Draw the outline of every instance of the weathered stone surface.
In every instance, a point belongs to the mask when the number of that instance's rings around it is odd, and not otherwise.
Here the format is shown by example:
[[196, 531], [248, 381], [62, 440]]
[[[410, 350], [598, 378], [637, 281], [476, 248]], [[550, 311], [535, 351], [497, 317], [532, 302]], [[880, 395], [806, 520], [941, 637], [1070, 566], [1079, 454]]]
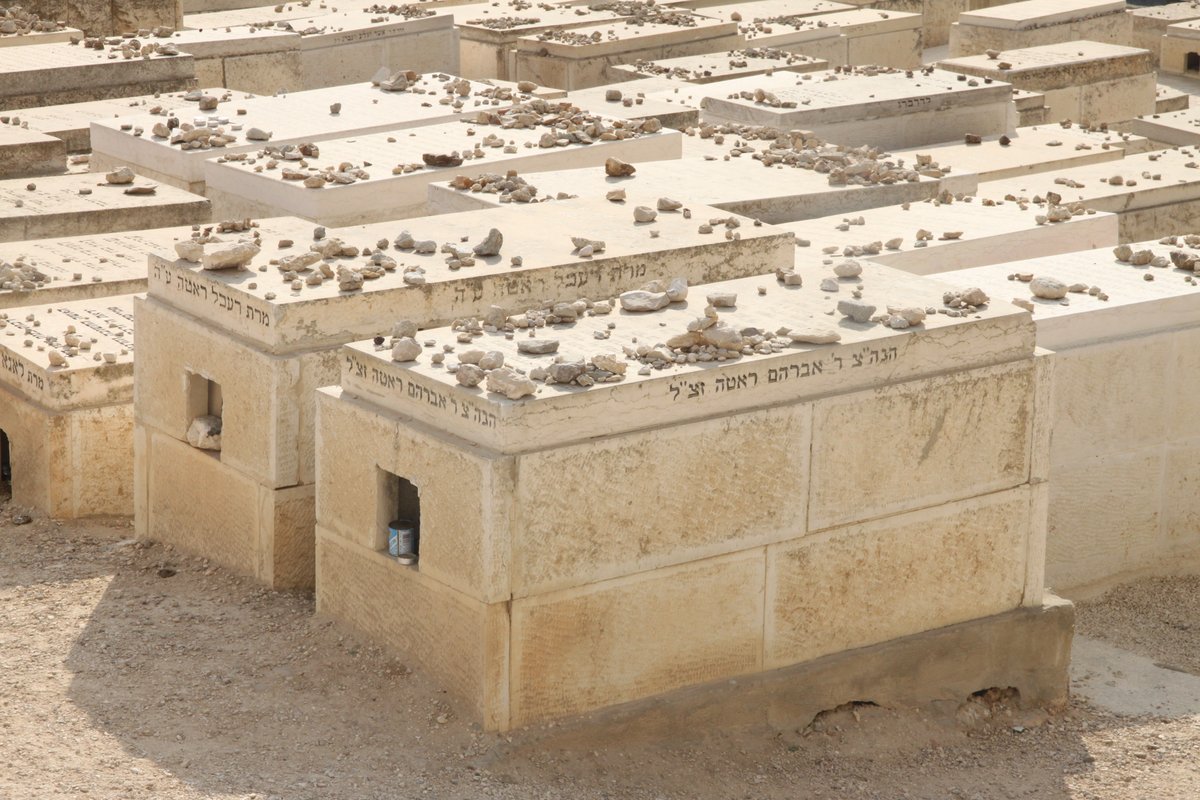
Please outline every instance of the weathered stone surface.
[[221, 441], [222, 421], [219, 416], [203, 415], [192, 420], [187, 432], [187, 442], [198, 449], [221, 451]]

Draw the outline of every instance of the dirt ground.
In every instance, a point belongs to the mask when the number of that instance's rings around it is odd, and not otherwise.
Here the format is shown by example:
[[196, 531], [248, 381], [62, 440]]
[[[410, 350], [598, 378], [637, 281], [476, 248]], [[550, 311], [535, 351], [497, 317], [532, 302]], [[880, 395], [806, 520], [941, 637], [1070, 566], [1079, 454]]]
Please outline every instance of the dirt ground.
[[[950, 715], [866, 706], [831, 712], [804, 731], [695, 732], [687, 739], [648, 745], [596, 730], [585, 743], [566, 744], [547, 729], [508, 737], [484, 733], [462, 719], [431, 677], [414, 673], [396, 658], [348, 637], [314, 613], [310, 597], [274, 593], [158, 546], [133, 542], [130, 528], [58, 524], [45, 520], [15, 527], [11, 509], [0, 509], [0, 800], [83, 798], [366, 800], [404, 798], [786, 798], [954, 800], [1200, 799], [1200, 714], [1117, 716], [1076, 700], [1058, 715], [1014, 711], [1000, 698], [971, 701]], [[1200, 674], [1200, 578], [1144, 581], [1112, 592], [1078, 609], [1080, 631], [1153, 659], [1174, 672]]]

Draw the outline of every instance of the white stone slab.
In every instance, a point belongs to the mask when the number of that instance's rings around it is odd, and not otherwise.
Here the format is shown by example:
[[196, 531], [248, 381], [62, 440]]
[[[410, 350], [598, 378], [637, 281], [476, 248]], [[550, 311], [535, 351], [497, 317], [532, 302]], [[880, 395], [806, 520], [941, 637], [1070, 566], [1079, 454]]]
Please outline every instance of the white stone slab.
[[[520, 452], [638, 428], [650, 427], [893, 382], [952, 368], [967, 369], [1019, 359], [1032, 352], [1032, 333], [1026, 313], [1001, 306], [982, 310], [976, 319], [932, 315], [921, 329], [898, 331], [871, 323], [856, 324], [832, 313], [837, 301], [810, 287], [784, 287], [767, 275], [690, 287], [687, 301], [650, 313], [615, 312], [611, 317], [586, 318], [575, 325], [540, 329], [537, 336], [560, 341], [557, 354], [572, 360], [611, 352], [621, 357], [622, 347], [652, 346], [686, 330], [687, 324], [703, 313], [706, 293], [725, 292], [736, 294], [736, 308], [717, 312], [735, 330], [751, 327], [767, 330], [808, 325], [838, 331], [841, 341], [830, 345], [792, 345], [775, 354], [749, 356], [731, 361], [685, 364], [639, 374], [640, 363], [631, 362], [624, 380], [585, 388], [572, 385], [542, 385], [536, 395], [513, 402], [482, 387], [463, 388], [443, 366], [432, 364], [427, 350], [415, 362], [397, 363], [370, 342], [357, 342], [344, 348], [343, 390], [498, 452]], [[865, 300], [881, 305], [940, 305], [944, 284], [871, 263], [862, 276]], [[520, 331], [513, 339], [487, 332], [470, 346], [503, 352], [506, 365], [527, 371], [551, 363], [555, 357], [520, 354], [516, 346], [528, 335]], [[440, 344], [455, 341], [456, 333], [443, 328], [422, 332], [422, 337]], [[617, 323], [609, 338], [597, 341], [593, 332], [607, 330], [607, 322]], [[636, 414], [602, 413], [623, 408], [637, 410]]]
[[[1188, 225], [1196, 213], [1200, 199], [1200, 153], [1185, 149], [1130, 155], [1118, 162], [1079, 166], [980, 184], [977, 193], [978, 198], [998, 200], [1008, 196], [1032, 200], [1036, 197], [1045, 198], [1050, 191], [1059, 194], [1064, 204], [1079, 202], [1092, 209], [1121, 214], [1121, 237], [1123, 241], [1133, 241], [1166, 235]], [[1108, 183], [1109, 179], [1119, 175], [1124, 181], [1119, 185]], [[1078, 188], [1065, 184], [1059, 180], [1076, 182]]]
[[[2, 119], [19, 119], [19, 124], [28, 128], [63, 140], [69, 153], [77, 153], [90, 151], [90, 124], [94, 121], [136, 114], [159, 105], [165, 105], [184, 96], [187, 92], [169, 92], [63, 104], [32, 107], [9, 113], [0, 114], [0, 124], [5, 124]], [[201, 90], [205, 93], [222, 93], [220, 87]]]
[[1156, 89], [1155, 114], [1161, 114], [1185, 110], [1190, 107], [1191, 94], [1166, 85], [1159, 84]]
[[727, 52], [652, 61], [641, 61], [613, 66], [609, 73], [616, 79], [633, 80], [652, 77], [687, 83], [703, 84], [753, 76], [775, 71], [808, 72], [827, 70], [830, 66], [826, 60], [774, 48], [746, 48]]
[[49, 44], [68, 42], [73, 39], [82, 40], [84, 33], [80, 30], [68, 27], [64, 27], [53, 31], [38, 31], [22, 34], [6, 34], [0, 33], [0, 47], [14, 47], [26, 45]]
[[[246, 96], [240, 93], [219, 92], [215, 98], [229, 97], [212, 112], [199, 112], [197, 104], [174, 97], [161, 105], [167, 115], [140, 113], [116, 119], [96, 121], [91, 135], [95, 168], [127, 163], [147, 175], [193, 191], [204, 191], [204, 161], [224, 154], [257, 151], [265, 143], [247, 140], [244, 135], [253, 127], [272, 133], [271, 144], [295, 144], [445, 122], [459, 118], [462, 113], [485, 107], [508, 107], [513, 101], [498, 101], [496, 87], [480, 82], [470, 82], [470, 96], [461, 97], [451, 89], [456, 79], [449, 76], [424, 75], [412, 90], [393, 93], [367, 83], [290, 93], [278, 96]], [[152, 135], [153, 125], [164, 122], [172, 113], [182, 122], [225, 119], [242, 127], [238, 141], [219, 149], [184, 150]], [[332, 114], [331, 105], [341, 103], [340, 113]], [[142, 128], [143, 136], [132, 135], [135, 128]], [[442, 103], [448, 97], [454, 102]]]
[[942, 182], [952, 192], [974, 192], [978, 183], [1092, 163], [1118, 161], [1131, 153], [1142, 153], [1151, 149], [1150, 143], [1143, 137], [1110, 131], [1092, 131], [1073, 125], [1067, 129], [1057, 124], [1017, 128], [1009, 138], [1009, 145], [999, 145], [999, 136], [986, 136], [979, 145], [968, 145], [961, 141], [944, 143], [921, 147], [891, 150], [891, 156], [905, 159], [906, 163], [914, 163], [919, 154], [930, 156], [937, 164], [950, 168]]
[[959, 24], [1014, 30], [1023, 30], [1077, 21], [1110, 14], [1124, 14], [1126, 6], [1125, 0], [1023, 0], [1022, 2], [1006, 3], [988, 8], [965, 12], [959, 15]]
[[51, 174], [64, 171], [66, 167], [66, 149], [64, 143], [60, 140], [44, 134], [18, 127], [0, 124], [0, 179], [16, 177]]
[[[400, 265], [378, 279], [364, 282], [362, 292], [339, 292], [337, 280], [295, 290], [268, 261], [305, 253], [314, 236], [311, 223], [272, 221], [274, 234], [262, 236], [264, 249], [247, 270], [207, 271], [190, 262], [178, 261], [171, 250], [150, 257], [149, 295], [202, 319], [219, 329], [279, 354], [329, 347], [388, 329], [398, 319], [409, 318], [424, 326], [444, 324], [464, 315], [483, 313], [491, 304], [522, 310], [548, 302], [605, 296], [642, 285], [653, 278], [683, 275], [696, 282], [755, 274], [791, 266], [793, 243], [789, 233], [744, 221], [739, 241], [697, 232], [694, 222], [677, 213], [663, 215], [651, 226], [634, 224], [630, 210], [595, 202], [581, 206], [548, 206], [531, 212], [512, 208], [431, 217], [327, 231], [327, 237], [373, 248], [379, 240], [393, 240], [405, 229], [417, 239], [456, 243], [481, 241], [492, 226], [501, 231], [505, 239], [499, 256], [478, 258], [474, 266], [451, 269], [444, 254], [417, 254], [411, 250], [386, 250]], [[604, 238], [606, 249], [588, 258], [577, 254], [570, 237]], [[419, 266], [425, 270], [426, 285], [410, 287], [402, 281], [403, 266]], [[332, 266], [354, 266], [362, 259], [331, 259]], [[277, 239], [286, 236], [296, 243], [293, 247], [277, 248]], [[696, 207], [697, 216], [719, 215], [716, 209]], [[513, 267], [511, 257], [521, 255], [522, 265]]]
[[[42, 177], [33, 182], [26, 179], [0, 180], [0, 241], [8, 242], [68, 235], [140, 229], [149, 226], [183, 225], [204, 222], [210, 217], [210, 203], [204, 198], [169, 186], [159, 185], [155, 195], [128, 195], [123, 192], [129, 187], [105, 185], [103, 176], [85, 173]], [[139, 180], [133, 185], [145, 185], [151, 182]], [[37, 187], [32, 192], [27, 187], [32, 183]]]
[[335, 10], [331, 8], [309, 7], [305, 15], [293, 16], [291, 10], [281, 14], [270, 13], [266, 20], [254, 14], [257, 10], [224, 13], [234, 16], [245, 14], [250, 23], [219, 20], [221, 16], [201, 15], [186, 18], [187, 27], [199, 30], [248, 28], [295, 32], [300, 34], [300, 71], [284, 89], [297, 90], [327, 87], [369, 80], [380, 67], [421, 71], [458, 72], [457, 39], [451, 17], [434, 9], [410, 4], [392, 6], [382, 9]]
[[[722, 82], [701, 88], [709, 94], [703, 104], [703, 114], [708, 121], [770, 126], [784, 130], [797, 129], [811, 130], [825, 140], [852, 146], [867, 144], [885, 147], [915, 146], [970, 132], [983, 135], [1006, 133], [1010, 128], [1010, 85], [998, 81], [972, 86], [949, 73], [937, 69], [931, 74], [915, 73], [909, 78], [902, 72], [838, 75], [832, 73], [776, 74]], [[792, 107], [778, 107], [741, 96], [762, 89]]]
[[1141, 116], [1119, 124], [1122, 129], [1143, 137], [1153, 142], [1168, 146], [1183, 146], [1187, 147], [1200, 145], [1200, 108], [1186, 108], [1185, 110]]
[[[0, 333], [0, 383], [20, 396], [48, 409], [59, 411], [94, 405], [132, 402], [134, 343], [133, 320], [133, 295], [126, 295], [24, 307], [6, 313]], [[68, 347], [66, 339], [72, 326], [81, 340], [88, 342], [88, 349]], [[62, 366], [51, 365], [50, 351], [58, 352], [67, 362]]]
[[[671, 81], [658, 77], [651, 77], [617, 84], [573, 91], [566, 94], [566, 98], [580, 107], [594, 110], [598, 113], [617, 119], [642, 120], [653, 117], [659, 120], [664, 126], [679, 129], [698, 124], [700, 118], [699, 99], [696, 95], [678, 91]], [[609, 100], [610, 92], [617, 92], [620, 100]]]
[[[312, 160], [311, 167], [349, 163], [365, 167], [370, 177], [347, 186], [332, 184], [320, 189], [306, 188], [301, 181], [283, 180], [283, 161], [277, 169], [265, 170], [267, 159], [227, 161], [210, 160], [204, 165], [208, 196], [213, 200], [215, 215], [226, 217], [295, 215], [333, 226], [425, 215], [428, 184], [460, 175], [476, 175], [513, 169], [523, 172], [550, 170], [585, 164], [600, 166], [609, 156], [632, 162], [679, 158], [681, 133], [667, 129], [630, 139], [544, 148], [538, 146], [546, 127], [516, 131], [459, 121], [320, 143], [320, 157]], [[402, 165], [423, 164], [423, 154], [470, 153], [486, 135], [494, 133], [513, 143], [517, 152], [509, 154], [499, 147], [483, 149], [485, 155], [454, 167], [426, 167], [398, 176], [391, 171]]]
[[[915, 274], [926, 275], [1008, 260], [1018, 254], [1031, 258], [1073, 252], [1085, 247], [1115, 246], [1118, 241], [1118, 223], [1116, 215], [1100, 212], [1075, 216], [1063, 222], [1037, 222], [1044, 209], [1033, 207], [1022, 210], [1016, 202], [1002, 202], [987, 207], [978, 201], [943, 203], [928, 201], [870, 209], [851, 214], [835, 215], [778, 225], [794, 233], [799, 243], [809, 243], [797, 249], [797, 260], [815, 258], [827, 248], [837, 248], [823, 257], [838, 261], [845, 257], [866, 258]], [[918, 246], [917, 233], [921, 230], [929, 231], [934, 237]]]
[[[514, 79], [533, 81], [540, 84], [574, 90], [598, 86], [610, 82], [606, 67], [639, 59], [662, 59], [733, 49], [745, 42], [737, 30], [736, 24], [696, 15], [691, 17], [692, 25], [667, 24], [662, 22], [645, 22], [635, 25], [625, 21], [519, 38], [516, 46]], [[683, 10], [672, 12], [667, 13], [683, 14]]]
[[[538, 198], [573, 195], [584, 200], [602, 198], [613, 189], [626, 189], [629, 213], [637, 205], [655, 205], [659, 197], [669, 197], [688, 204], [703, 204], [770, 223], [776, 223], [930, 198], [938, 193], [941, 183], [932, 179], [873, 186], [830, 186], [827, 175], [796, 168], [767, 168], [751, 160], [709, 161], [694, 159], [639, 163], [636, 174], [628, 178], [610, 178], [599, 168], [544, 172], [523, 176], [538, 189]], [[457, 190], [440, 180], [429, 188], [431, 210], [446, 212], [501, 206], [498, 195]], [[577, 202], [573, 200], [550, 200], [550, 204]], [[698, 218], [697, 225], [708, 221]]]
[[[1141, 336], [1149, 333], [1196, 325], [1200, 315], [1200, 282], [1186, 282], [1193, 273], [1171, 267], [1135, 266], [1117, 261], [1110, 246], [1044, 258], [1018, 260], [941, 274], [939, 279], [959, 289], [977, 285], [992, 297], [993, 305], [1002, 305], [1017, 297], [1034, 305], [1033, 318], [1037, 328], [1038, 345], [1056, 351], [1114, 339]], [[1078, 283], [1099, 287], [1107, 296], [1107, 301], [1086, 293], [1068, 293], [1069, 304], [1034, 297], [1026, 283], [1008, 280], [1008, 276], [1018, 273], [1049, 276], [1070, 284]], [[1152, 241], [1130, 244], [1134, 250], [1148, 249], [1163, 257], [1177, 249], [1196, 254], [1195, 248], [1166, 245]]]
[[161, 91], [176, 91], [194, 86], [194, 67], [192, 57], [187, 55], [124, 59], [104, 51], [92, 50], [69, 44], [50, 44], [33, 48], [0, 48], [0, 74], [5, 77], [0, 83], [0, 108], [11, 110], [42, 105], [85, 101]]

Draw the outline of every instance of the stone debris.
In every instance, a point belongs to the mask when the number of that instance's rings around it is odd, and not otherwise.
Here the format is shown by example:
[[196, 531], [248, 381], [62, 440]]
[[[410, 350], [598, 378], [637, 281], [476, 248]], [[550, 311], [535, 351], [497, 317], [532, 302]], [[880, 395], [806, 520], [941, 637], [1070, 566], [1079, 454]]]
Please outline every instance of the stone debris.
[[626, 177], [634, 175], [636, 171], [636, 167], [618, 159], [609, 157], [605, 163], [605, 174], [611, 177]]
[[220, 451], [222, 447], [221, 435], [222, 431], [222, 417], [211, 415], [203, 415], [192, 419], [187, 431], [187, 440], [192, 447], [213, 451]]
[[504, 240], [501, 232], [495, 228], [491, 228], [483, 241], [473, 247], [472, 251], [476, 256], [485, 257], [495, 256], [499, 255]]
[[537, 387], [533, 380], [506, 367], [491, 371], [487, 375], [487, 387], [488, 391], [504, 395], [510, 400], [516, 400], [535, 394]]
[[1036, 297], [1044, 299], [1061, 299], [1066, 296], [1068, 289], [1068, 285], [1060, 280], [1046, 276], [1039, 276], [1032, 279], [1029, 283], [1029, 287], [1032, 294]]
[[392, 360], [399, 362], [410, 362], [415, 361], [422, 351], [421, 345], [415, 339], [410, 336], [402, 336], [396, 337], [392, 349]]
[[250, 262], [262, 249], [254, 242], [234, 242], [232, 243], [219, 243], [203, 252], [201, 262], [205, 270], [241, 269], [247, 266]]
[[127, 185], [132, 183], [136, 176], [132, 169], [127, 166], [122, 166], [117, 169], [106, 174], [105, 178], [107, 183], [114, 185]]

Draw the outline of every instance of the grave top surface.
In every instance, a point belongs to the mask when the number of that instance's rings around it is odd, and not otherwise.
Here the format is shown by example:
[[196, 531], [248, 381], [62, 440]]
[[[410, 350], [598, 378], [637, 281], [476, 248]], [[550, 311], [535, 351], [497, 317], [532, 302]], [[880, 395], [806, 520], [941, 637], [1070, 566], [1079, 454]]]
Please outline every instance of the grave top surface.
[[299, 48], [300, 37], [295, 32], [244, 27], [238, 27], [229, 29], [181, 30], [174, 33], [169, 40], [183, 51], [198, 57], [257, 52], [271, 52], [287, 50], [295, 50]]
[[130, 402], [132, 392], [134, 348], [133, 294], [21, 307], [0, 315], [0, 381], [12, 387], [18, 394], [50, 408], [69, 408], [74, 406]]
[[[419, 30], [453, 25], [453, 20], [439, 8], [432, 5], [416, 2], [373, 10], [369, 8], [337, 10], [329, 7], [304, 9], [291, 5], [185, 16], [185, 26], [190, 29], [234, 29], [247, 27], [297, 33], [305, 40], [354, 33], [365, 35], [372, 29], [380, 31]], [[307, 11], [303, 15], [296, 11]]]
[[[593, 109], [599, 114], [621, 119], [638, 119], [656, 115], [673, 114], [699, 110], [699, 98], [676, 90], [678, 85], [663, 77], [654, 76], [631, 81], [568, 92], [566, 98], [582, 108]], [[608, 90], [615, 90], [621, 93], [622, 100], [606, 100]], [[624, 104], [625, 100], [631, 101], [629, 107]]]
[[[629, 140], [601, 141], [542, 147], [542, 136], [554, 137], [559, 130], [546, 124], [520, 129], [461, 120], [380, 133], [324, 141], [319, 144], [319, 156], [306, 159], [308, 167], [261, 153], [237, 160], [209, 161], [207, 174], [211, 176], [216, 170], [227, 169], [259, 182], [276, 186], [279, 191], [309, 193], [318, 191], [327, 193], [354, 186], [382, 183], [418, 174], [431, 180], [442, 175], [453, 176], [458, 166], [434, 166], [424, 164], [424, 155], [461, 156], [476, 153], [474, 157], [461, 160], [476, 170], [503, 171], [505, 161], [582, 148], [602, 148]], [[296, 175], [315, 173], [327, 168], [337, 171], [343, 163], [364, 169], [350, 184], [329, 183], [323, 189], [306, 188]], [[682, 136], [676, 131], [662, 127], [657, 133], [637, 134], [630, 138], [671, 137]], [[612, 119], [603, 118], [603, 123], [612, 127]]]
[[[184, 17], [185, 28], [196, 29], [220, 28], [246, 26], [265, 27], [291, 22], [295, 28], [302, 29], [314, 25], [325, 25], [323, 18], [334, 16], [338, 13], [328, 6], [304, 6], [296, 2], [282, 4], [265, 5], [257, 7], [188, 14]], [[458, 3], [451, 0], [414, 0], [403, 5], [409, 13], [420, 13], [437, 12], [445, 7], [468, 3], [473, 0], [462, 0]], [[385, 9], [376, 13], [348, 9], [344, 13], [366, 18], [368, 25], [371, 19], [391, 21], [405, 18], [403, 11], [394, 15]]]
[[918, 154], [930, 155], [937, 164], [951, 167], [951, 174], [988, 174], [1028, 166], [1047, 164], [1062, 161], [1067, 166], [1074, 160], [1093, 152], [1114, 148], [1140, 150], [1146, 147], [1145, 137], [1110, 131], [1089, 131], [1079, 125], [1064, 129], [1057, 124], [1017, 128], [1006, 147], [999, 144], [1000, 135], [984, 136], [980, 145], [968, 145], [961, 141], [890, 151], [892, 155], [913, 163]]
[[[76, 173], [28, 179], [0, 180], [0, 219], [11, 220], [33, 215], [83, 213], [109, 209], [143, 209], [175, 203], [188, 203], [202, 201], [202, 197], [168, 185], [164, 185], [138, 178], [131, 186], [138, 187], [152, 185], [157, 187], [153, 195], [133, 195], [124, 193], [130, 186], [107, 185], [102, 175], [91, 173]], [[26, 189], [31, 183], [37, 187], [33, 192]], [[91, 191], [84, 195], [80, 190]]]
[[675, 9], [674, 14], [686, 16], [692, 21], [691, 25], [668, 24], [663, 22], [645, 21], [633, 25], [634, 18], [619, 20], [609, 24], [591, 25], [521, 37], [516, 42], [518, 51], [538, 53], [544, 50], [550, 55], [576, 59], [621, 53], [633, 48], [676, 43], [688, 43], [697, 40], [738, 34], [736, 24]]
[[577, 27], [608, 22], [624, 16], [619, 9], [595, 10], [586, 5], [558, 6], [532, 6], [523, 0], [507, 0], [501, 3], [478, 3], [448, 7], [445, 11], [453, 17], [455, 25], [470, 38], [502, 39], [507, 41], [529, 33], [552, 27]]
[[[186, 92], [156, 94], [26, 108], [11, 113], [32, 129], [48, 133], [71, 130], [86, 129], [92, 121], [134, 115], [158, 105], [166, 105], [176, 102], [181, 103]], [[203, 93], [224, 93], [224, 88], [205, 89]]]
[[27, 47], [0, 48], [0, 74], [10, 76], [23, 73], [44, 76], [47, 71], [68, 70], [106, 65], [114, 69], [127, 69], [135, 71], [147, 64], [157, 64], [168, 61], [191, 61], [192, 57], [188, 55], [167, 56], [155, 54], [147, 58], [125, 59], [107, 51], [94, 50], [67, 43], [53, 43]]
[[[1194, 327], [1200, 317], [1200, 282], [1187, 282], [1194, 273], [1173, 267], [1134, 266], [1117, 260], [1111, 247], [998, 264], [942, 273], [938, 278], [957, 287], [978, 286], [992, 297], [992, 305], [998, 306], [1017, 298], [1033, 303], [1039, 345], [1052, 349], [1077, 346], [1185, 325]], [[1097, 287], [1108, 299], [1085, 292], [1068, 292], [1066, 306], [1061, 301], [1034, 297], [1027, 283], [1008, 277], [1022, 273], [1055, 278], [1065, 283]], [[1154, 241], [1130, 244], [1133, 251], [1148, 250], [1157, 256], [1169, 257], [1170, 251], [1181, 250], [1193, 256], [1200, 255], [1200, 251], [1185, 244], [1171, 245]]]
[[1126, 6], [1125, 0], [1022, 0], [1022, 2], [1011, 3], [973, 11], [963, 12], [959, 17], [959, 24], [1015, 30], [1019, 30], [1069, 22], [1107, 14], [1124, 14]]
[[[786, 15], [768, 15], [753, 11], [753, 21], [739, 22], [739, 30], [746, 36], [748, 41], [776, 36], [783, 32], [811, 32], [816, 39], [823, 35], [834, 35], [841, 34], [852, 37], [920, 28], [922, 23], [922, 14], [899, 11], [882, 11], [875, 9], [855, 8], [847, 10], [813, 16], [797, 17]], [[730, 14], [739, 6], [722, 6]], [[700, 13], [709, 14], [713, 9], [703, 8]], [[748, 6], [741, 6], [743, 17]]]
[[756, 21], [777, 20], [790, 28], [792, 23], [808, 17], [819, 16], [827, 19], [830, 13], [857, 11], [856, 7], [845, 3], [822, 0], [754, 0], [753, 2], [731, 3], [724, 3], [720, 5], [710, 5], [697, 8], [698, 13], [727, 21], [734, 21], [745, 25]]
[[[957, 80], [957, 74], [935, 69], [929, 74], [914, 72], [910, 78], [902, 70], [869, 74], [860, 70], [848, 75], [829, 72], [797, 73], [777, 72], [773, 74], [731, 80], [697, 87], [706, 94], [706, 107], [727, 103], [764, 113], [812, 118], [813, 122], [832, 122], [859, 118], [866, 108], [889, 111], [892, 115], [930, 110], [936, 105], [964, 105], [1008, 101], [1011, 89], [1009, 84], [998, 81], [989, 84], [970, 86], [968, 81]], [[753, 96], [758, 89], [773, 95], [782, 103], [795, 105], [776, 107], [772, 103], [756, 101]]]
[[1196, 19], [1200, 19], [1200, 4], [1188, 0], [1184, 2], [1178, 2], [1157, 6], [1129, 7], [1127, 12], [1135, 18], [1135, 24], [1137, 19], [1161, 20], [1166, 21], [1184, 21]]
[[830, 65], [826, 60], [774, 48], [748, 48], [707, 55], [689, 56], [651, 61], [641, 60], [613, 67], [617, 71], [634, 75], [657, 77], [675, 81], [692, 82], [702, 82], [762, 73], [768, 70], [782, 70], [803, 72], [828, 70]]
[[[1145, 60], [1149, 58], [1149, 52], [1143, 49], [1114, 44], [1082, 40], [1002, 51], [996, 60], [989, 58], [986, 54], [960, 57], [942, 60], [938, 64], [950, 69], [959, 67], [1002, 76], [1041, 71], [1049, 69], [1063, 69], [1089, 65], [1099, 62], [1114, 62], [1124, 60]], [[998, 68], [999, 63], [1007, 63], [1012, 66], [1005, 71]]]
[[[737, 159], [709, 161], [699, 158], [638, 163], [636, 175], [620, 178], [607, 176], [602, 167], [540, 172], [526, 175], [526, 180], [538, 189], [538, 197], [553, 197], [561, 192], [587, 200], [604, 198], [609, 191], [623, 188], [627, 193], [627, 209], [639, 204], [653, 204], [660, 195], [688, 202], [714, 205], [754, 201], [768, 202], [776, 198], [793, 198], [824, 193], [837, 193], [870, 190], [869, 186], [830, 186], [828, 175], [804, 168], [767, 168], [747, 156]], [[500, 204], [498, 195], [479, 193], [470, 196], [489, 203]], [[934, 179], [920, 178], [923, 183], [936, 183]]]
[[[292, 143], [345, 136], [360, 131], [378, 131], [452, 120], [466, 112], [486, 108], [503, 108], [529, 96], [486, 83], [428, 73], [408, 91], [386, 91], [370, 82], [296, 92], [275, 96], [254, 96], [228, 90], [217, 90], [218, 107], [213, 111], [201, 112], [197, 103], [176, 95], [158, 104], [164, 113], [151, 115], [150, 110], [95, 122], [120, 138], [102, 143], [105, 150], [126, 148], [151, 148], [174, 156], [157, 156], [202, 160], [226, 153], [252, 151], [270, 143]], [[239, 140], [220, 148], [183, 149], [151, 134], [154, 124], [164, 123], [173, 115], [182, 123], [195, 124], [197, 120], [216, 121]], [[256, 127], [271, 134], [270, 142], [246, 140], [246, 132]], [[144, 130], [142, 137], [120, 130], [127, 125]], [[338, 114], [331, 111], [334, 103], [342, 104]], [[467, 87], [468, 95], [461, 95], [461, 87]], [[231, 125], [241, 125], [241, 131], [232, 130]]]
[[[922, 326], [901, 331], [876, 323], [855, 323], [835, 312], [836, 299], [813, 287], [828, 267], [810, 267], [803, 287], [781, 285], [770, 275], [689, 287], [687, 300], [647, 314], [615, 310], [611, 315], [583, 316], [577, 323], [535, 329], [535, 338], [559, 342], [556, 355], [529, 355], [518, 348], [530, 336], [520, 328], [512, 338], [485, 331], [468, 344], [458, 343], [458, 331], [444, 327], [419, 333], [418, 339], [435, 342], [412, 362], [394, 363], [389, 349], [377, 350], [372, 342], [357, 342], [344, 349], [343, 389], [504, 453], [630, 430], [881, 385], [926, 374], [1027, 358], [1032, 354], [1033, 334], [1026, 311], [1000, 306], [981, 310], [972, 318], [932, 314]], [[602, 354], [628, 365], [623, 379], [586, 386], [539, 383], [536, 394], [514, 401], [481, 386], [466, 388], [442, 365], [434, 365], [429, 355], [449, 345], [458, 353], [471, 349], [501, 352], [506, 367], [528, 372], [556, 361], [590, 361]], [[636, 348], [671, 353], [664, 343], [704, 314], [708, 294], [735, 294], [735, 307], [716, 310], [720, 321], [736, 332], [751, 328], [770, 333], [784, 328], [836, 334], [840, 339], [834, 344], [795, 344], [783, 333], [778, 352], [680, 364], [647, 355], [645, 365], [635, 358]], [[843, 281], [863, 289], [863, 299], [881, 308], [941, 305], [946, 285], [867, 262], [861, 277]], [[664, 367], [647, 368], [652, 358]]]
[[17, 46], [67, 41], [72, 37], [80, 39], [84, 38], [84, 33], [78, 29], [61, 27], [56, 30], [50, 31], [34, 31], [10, 33], [0, 33], [0, 47]]
[[1200, 38], [1200, 19], [1189, 19], [1191, 20], [1174, 23], [1168, 26], [1165, 35], [1186, 38]]
[[0, 124], [0, 148], [11, 147], [19, 147], [23, 145], [52, 143], [57, 140], [52, 137], [39, 132], [35, 129], [28, 129], [12, 125], [6, 125]]
[[[1200, 191], [1200, 172], [1197, 153], [1187, 148], [1127, 155], [1120, 161], [1071, 166], [1063, 169], [980, 183], [977, 198], [999, 200], [1009, 195], [1019, 198], [1046, 197], [1049, 192], [1060, 194], [1063, 203], [1081, 201], [1102, 210], [1129, 210], [1194, 198]], [[1114, 184], [1110, 179], [1120, 177], [1121, 181]], [[1072, 181], [1075, 185], [1063, 182]]]
[[[836, 252], [829, 254], [829, 258], [840, 259], [844, 247], [860, 247], [872, 243], [900, 239], [893, 247], [884, 246], [879, 255], [925, 250], [997, 236], [1031, 231], [1039, 225], [1037, 217], [1045, 213], [1043, 208], [1032, 206], [1022, 209], [1017, 203], [1000, 201], [994, 206], [984, 206], [980, 201], [943, 203], [927, 200], [903, 205], [887, 206], [849, 213], [780, 224], [775, 226], [794, 233], [798, 239], [810, 242], [809, 247], [798, 249], [797, 258], [809, 258], [821, 253], [823, 248], [836, 246]], [[915, 248], [917, 233], [922, 228], [933, 235], [922, 248]], [[1049, 225], [1059, 225], [1063, 223], [1045, 223]]]
[[1200, 136], [1200, 107], [1192, 106], [1181, 110], [1150, 115], [1144, 115], [1136, 120], [1139, 129], [1159, 127], [1176, 131], [1191, 133]]

